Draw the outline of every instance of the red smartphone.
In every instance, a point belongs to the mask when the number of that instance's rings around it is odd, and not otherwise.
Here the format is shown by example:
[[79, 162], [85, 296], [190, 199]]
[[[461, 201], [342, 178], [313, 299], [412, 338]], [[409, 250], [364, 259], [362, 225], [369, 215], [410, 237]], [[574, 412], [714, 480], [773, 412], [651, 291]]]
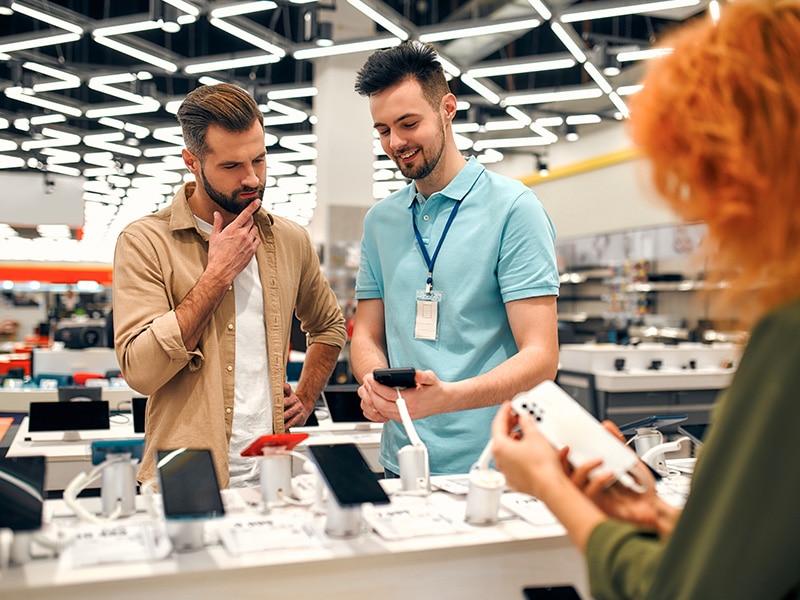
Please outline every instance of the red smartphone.
[[263, 435], [257, 439], [241, 452], [241, 456], [262, 456], [264, 447], [279, 447], [288, 450], [292, 450], [295, 446], [310, 436], [306, 433], [285, 433], [281, 434], [271, 434]]

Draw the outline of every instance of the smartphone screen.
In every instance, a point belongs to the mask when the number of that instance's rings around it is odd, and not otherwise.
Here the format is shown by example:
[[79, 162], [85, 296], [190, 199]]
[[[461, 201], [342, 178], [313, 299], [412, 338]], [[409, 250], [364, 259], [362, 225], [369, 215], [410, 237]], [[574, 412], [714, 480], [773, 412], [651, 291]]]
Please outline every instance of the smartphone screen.
[[8, 528], [14, 531], [31, 531], [41, 528], [44, 497], [45, 456], [31, 456], [29, 457], [4, 457], [0, 458], [0, 524], [0, 528]]
[[225, 515], [217, 477], [210, 450], [206, 449], [189, 449], [183, 448], [170, 451], [159, 450], [156, 455], [158, 476], [165, 517], [169, 519], [183, 519], [215, 517]]
[[345, 507], [357, 506], [363, 503], [386, 504], [390, 502], [389, 498], [386, 494], [355, 444], [349, 443], [331, 444], [309, 445], [307, 448], [310, 456], [320, 470], [321, 474], [340, 506]]
[[699, 446], [702, 446], [707, 427], [707, 424], [686, 424], [678, 427], [678, 431], [690, 438], [693, 442]]
[[663, 428], [680, 423], [688, 419], [688, 415], [684, 414], [669, 414], [665, 415], [655, 415], [619, 426], [621, 432], [626, 435], [633, 434], [639, 428]]
[[526, 600], [582, 600], [573, 586], [548, 586], [546, 587], [528, 587], [523, 589], [524, 596]]

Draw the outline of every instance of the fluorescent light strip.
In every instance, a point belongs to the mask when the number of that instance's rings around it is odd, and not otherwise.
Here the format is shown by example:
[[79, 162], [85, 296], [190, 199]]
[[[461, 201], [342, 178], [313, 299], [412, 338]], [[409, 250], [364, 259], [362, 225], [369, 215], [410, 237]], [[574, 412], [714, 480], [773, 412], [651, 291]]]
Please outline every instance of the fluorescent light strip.
[[389, 38], [382, 38], [342, 44], [338, 44], [328, 47], [317, 47], [298, 50], [293, 53], [293, 57], [298, 60], [309, 59], [366, 51], [382, 49], [396, 46], [400, 44], [401, 40], [395, 37]]
[[552, 13], [548, 7], [540, 0], [528, 0], [531, 5], [544, 20], [548, 20], [552, 17]]
[[525, 125], [530, 124], [532, 120], [531, 117], [518, 108], [511, 106], [505, 108], [505, 110], [508, 115], [521, 122]]
[[551, 28], [553, 32], [561, 41], [572, 55], [575, 57], [578, 62], [582, 63], [586, 61], [586, 55], [577, 43], [572, 38], [563, 26], [559, 23], [555, 22], [551, 22]]
[[486, 131], [506, 131], [524, 128], [529, 124], [518, 120], [496, 120], [494, 121], [487, 121], [484, 126]]
[[592, 88], [555, 92], [547, 92], [509, 96], [505, 98], [505, 104], [510, 105], [541, 104], [541, 103], [558, 102], [599, 98], [604, 94], [599, 88]]
[[464, 123], [454, 123], [450, 126], [454, 132], [461, 133], [474, 133], [480, 131], [480, 126], [478, 123], [470, 122]]
[[43, 128], [42, 133], [44, 139], [32, 140], [28, 140], [21, 143], [21, 150], [28, 151], [38, 148], [49, 148], [61, 146], [73, 146], [81, 143], [81, 137], [78, 135], [60, 131], [49, 128]]
[[77, 108], [60, 103], [25, 94], [22, 87], [13, 87], [3, 90], [7, 97], [33, 105], [63, 113], [70, 116], [79, 117], [83, 114], [81, 110]]
[[170, 61], [162, 59], [151, 54], [137, 49], [131, 46], [110, 38], [102, 36], [93, 36], [94, 41], [100, 44], [158, 67], [170, 73], [175, 73], [178, 69], [176, 64]]
[[520, 147], [548, 145], [552, 142], [541, 137], [524, 137], [522, 138], [511, 138], [489, 139], [479, 140], [475, 142], [473, 148], [477, 151], [481, 151], [486, 149], [507, 148], [515, 148]]
[[595, 66], [595, 65], [588, 61], [583, 64], [585, 70], [598, 85], [603, 92], [607, 94], [611, 93], [614, 90], [605, 78]]
[[[567, 9], [558, 17], [562, 22], [569, 23], [580, 21], [636, 14], [640, 14], [658, 11], [662, 11], [699, 5], [701, 0], [663, 0], [661, 1], [638, 3], [626, 3], [617, 6], [584, 10], [573, 10]], [[585, 5], [579, 4], [579, 8]]]
[[673, 48], [665, 48], [654, 48], [642, 50], [621, 52], [617, 54], [617, 60], [624, 62], [653, 59], [668, 55], [673, 52]]
[[499, 104], [500, 100], [500, 97], [486, 86], [476, 80], [475, 78], [468, 75], [463, 75], [461, 81], [487, 100], [493, 104]]
[[162, 23], [151, 20], [147, 20], [105, 27], [99, 27], [93, 31], [93, 36], [106, 37], [159, 29], [161, 29]]
[[349, 4], [361, 12], [376, 23], [403, 41], [407, 40], [409, 36], [405, 29], [360, 0], [347, 0]]
[[495, 34], [516, 31], [533, 29], [541, 24], [540, 19], [528, 19], [513, 21], [456, 29], [452, 29], [433, 33], [421, 34], [419, 40], [426, 43], [443, 41], [461, 38]]
[[49, 24], [74, 34], [82, 35], [84, 31], [83, 27], [65, 20], [16, 2], [12, 2], [11, 9], [16, 12]]
[[544, 117], [536, 119], [535, 123], [541, 127], [559, 127], [564, 123], [564, 119], [561, 117], [555, 116], [557, 117]]
[[440, 55], [437, 56], [438, 60], [442, 66], [444, 71], [452, 77], [459, 77], [461, 74], [461, 69], [451, 62], [445, 59]]
[[622, 86], [618, 87], [616, 91], [620, 96], [632, 95], [636, 93], [641, 90], [644, 86], [641, 84], [634, 84], [636, 85]]
[[29, 122], [33, 125], [40, 125], [57, 123], [66, 121], [66, 116], [62, 114], [53, 114], [49, 115], [44, 115], [32, 117]]
[[245, 2], [245, 3], [214, 9], [210, 13], [211, 18], [224, 18], [276, 9], [277, 3], [267, 0], [263, 1]]
[[229, 59], [212, 61], [204, 63], [196, 63], [191, 65], [187, 65], [183, 70], [188, 74], [192, 74], [201, 73], [219, 70], [235, 69], [236, 68], [254, 66], [279, 62], [281, 58], [274, 54], [262, 54], [259, 55], [235, 59]]
[[210, 24], [258, 48], [274, 54], [279, 58], [283, 58], [286, 54], [284, 49], [268, 42], [260, 37], [249, 32], [237, 26], [222, 19], [216, 18], [211, 18]]
[[161, 107], [160, 102], [152, 97], [142, 97], [142, 101], [126, 105], [107, 107], [87, 110], [85, 115], [89, 118], [95, 118], [121, 116], [136, 114], [140, 114], [158, 111]]
[[489, 77], [536, 72], [569, 68], [574, 66], [577, 62], [572, 58], [536, 61], [507, 65], [501, 65], [490, 67], [477, 68], [468, 70], [467, 74], [473, 77]]
[[611, 101], [623, 116], [624, 118], [628, 118], [630, 115], [629, 109], [625, 103], [616, 92], [611, 92], [608, 96]]
[[80, 86], [81, 82], [79, 77], [64, 71], [29, 61], [22, 64], [23, 68], [54, 78], [60, 81], [41, 84], [34, 84], [33, 88], [34, 92], [42, 92], [76, 88]]
[[0, 52], [11, 52], [60, 44], [70, 43], [80, 40], [83, 35], [72, 33], [67, 33], [51, 36], [47, 36], [1, 45], [0, 46]]
[[572, 125], [593, 124], [600, 123], [602, 120], [600, 116], [596, 114], [584, 114], [582, 115], [573, 115], [567, 116], [566, 121], [567, 125]]
[[200, 11], [197, 7], [190, 3], [183, 0], [161, 0], [165, 3], [171, 5], [176, 8], [184, 12], [195, 17], [199, 16]]
[[[82, 175], [80, 169], [72, 167], [68, 167], [64, 166], [59, 163], [50, 162], [48, 158], [47, 165], [47, 171], [75, 177]], [[79, 158], [72, 162], [77, 162], [81, 159]]]
[[310, 86], [308, 87], [294, 88], [282, 90], [275, 90], [267, 92], [267, 98], [271, 100], [276, 100], [297, 98], [308, 97], [312, 97], [318, 95], [318, 89], [314, 86]]

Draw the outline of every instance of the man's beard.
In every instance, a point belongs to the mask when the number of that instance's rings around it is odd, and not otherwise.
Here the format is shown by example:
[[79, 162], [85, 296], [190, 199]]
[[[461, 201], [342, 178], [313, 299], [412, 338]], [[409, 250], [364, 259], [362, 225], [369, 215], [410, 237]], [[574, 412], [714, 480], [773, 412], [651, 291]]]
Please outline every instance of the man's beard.
[[[416, 167], [404, 165], [401, 160], [397, 159], [396, 164], [405, 178], [413, 180], [420, 180], [424, 179], [430, 175], [438, 165], [444, 152], [444, 132], [442, 127], [440, 136], [437, 141], [439, 142], [438, 150], [435, 156], [427, 158], [422, 147], [419, 152], [422, 157], [422, 164]], [[396, 156], [408, 151], [408, 149], [401, 152], [397, 152]], [[441, 118], [439, 121], [441, 126]]]
[[[245, 187], [234, 190], [229, 196], [212, 187], [201, 165], [201, 183], [208, 196], [222, 209], [232, 214], [240, 214], [244, 209], [247, 206], [257, 198], [263, 198], [265, 186], [261, 185], [257, 187]], [[255, 192], [258, 192], [257, 195], [243, 202], [237, 200], [238, 196], [243, 193]]]

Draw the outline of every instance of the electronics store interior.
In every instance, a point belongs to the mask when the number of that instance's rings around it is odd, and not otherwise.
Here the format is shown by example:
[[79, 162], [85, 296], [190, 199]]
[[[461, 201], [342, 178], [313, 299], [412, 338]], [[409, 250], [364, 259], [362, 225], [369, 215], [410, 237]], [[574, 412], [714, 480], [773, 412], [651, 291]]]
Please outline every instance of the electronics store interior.
[[[457, 103], [451, 125], [453, 140], [471, 168], [484, 168], [533, 191], [553, 224], [558, 354], [554, 393], [593, 420], [615, 422], [634, 456], [657, 474], [656, 492], [671, 505], [683, 506], [714, 400], [732, 382], [747, 335], [734, 306], [720, 308], [714, 300], [726, 282], [708, 279], [697, 252], [707, 232], [704, 222], [683, 223], [657, 199], [645, 161], [627, 135], [628, 108], [651, 59], [670, 50], [658, 45], [663, 34], [687, 22], [707, 19], [717, 2], [705, 0], [283, 0], [17, 0], [0, 2], [0, 180], [0, 284], [0, 595], [4, 598], [320, 598], [591, 598], [587, 566], [562, 525], [542, 501], [509, 487], [491, 460], [490, 419], [474, 441], [477, 462], [452, 471], [431, 469], [422, 423], [418, 434], [397, 386], [399, 421], [366, 414], [351, 359], [365, 214], [382, 199], [407, 187], [411, 180], [385, 152], [370, 113], [373, 101], [355, 92], [356, 75], [371, 54], [416, 40], [436, 49]], [[263, 116], [267, 153], [262, 209], [305, 232], [341, 312], [342, 347], [307, 419], [288, 428], [252, 429], [240, 455], [252, 457], [258, 475], [246, 485], [229, 485], [199, 433], [191, 447], [146, 447], [152, 419], [192, 418], [192, 403], [171, 414], [148, 407], [151, 386], [127, 383], [114, 330], [142, 313], [129, 301], [130, 319], [111, 312], [117, 297], [114, 256], [120, 233], [133, 222], [169, 207], [186, 182], [194, 182], [176, 115], [186, 95], [199, 87], [233, 83], [254, 98]], [[294, 389], [302, 378], [309, 339], [294, 316], [282, 376]], [[390, 462], [400, 473], [386, 473], [384, 429], [397, 424], [409, 441]], [[153, 477], [140, 481], [138, 468], [149, 459]], [[259, 363], [277, 377], [271, 359]], [[192, 358], [181, 369], [199, 368]]]

